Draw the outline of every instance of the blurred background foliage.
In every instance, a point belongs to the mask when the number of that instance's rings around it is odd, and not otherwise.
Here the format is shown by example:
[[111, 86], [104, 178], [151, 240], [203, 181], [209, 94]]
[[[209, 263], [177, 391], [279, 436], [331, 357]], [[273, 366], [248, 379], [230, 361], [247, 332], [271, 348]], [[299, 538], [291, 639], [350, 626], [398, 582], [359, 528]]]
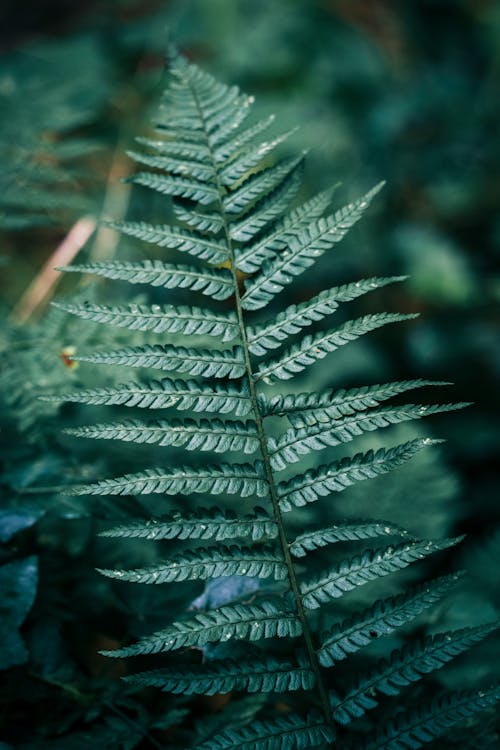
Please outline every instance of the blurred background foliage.
[[[384, 178], [388, 183], [367, 216], [318, 269], [309, 271], [285, 302], [299, 302], [326, 287], [363, 277], [409, 274], [408, 282], [385, 288], [354, 305], [359, 313], [386, 310], [421, 313], [420, 319], [359, 342], [320, 364], [299, 388], [340, 387], [420, 377], [455, 382], [452, 394], [434, 399], [476, 401], [465, 413], [439, 417], [422, 427], [393, 429], [394, 442], [423, 432], [448, 439], [446, 447], [416, 460], [402, 471], [345, 495], [335, 510], [337, 517], [387, 517], [421, 535], [469, 534], [451, 564], [469, 569], [469, 578], [441, 618], [447, 628], [498, 618], [500, 549], [498, 489], [500, 330], [499, 322], [500, 84], [500, 5], [494, 0], [424, 0], [403, 3], [387, 0], [42, 0], [21, 3], [5, 0], [0, 11], [0, 217], [1, 307], [6, 319], [0, 338], [3, 473], [0, 524], [0, 572], [12, 585], [10, 622], [21, 633], [0, 652], [13, 676], [9, 690], [1, 689], [6, 747], [19, 736], [22, 748], [157, 747], [183, 741], [182, 721], [188, 711], [182, 700], [157, 696], [144, 702], [117, 681], [127, 665], [102, 659], [95, 653], [160, 626], [174, 609], [183, 609], [175, 592], [124, 591], [93, 573], [94, 566], [109, 567], [121, 553], [95, 536], [101, 522], [151, 512], [124, 500], [108, 507], [63, 497], [53, 488], [88, 476], [105, 475], [142, 462], [145, 453], [111, 447], [105, 451], [61, 435], [60, 426], [104, 420], [102, 413], [39, 401], [38, 395], [109, 381], [110, 373], [70, 365], [67, 352], [105, 344], [111, 333], [45, 308], [55, 291], [48, 282], [40, 299], [31, 291], [33, 279], [43, 280], [55, 252], [83, 215], [92, 223], [100, 217], [164, 220], [164, 202], [118, 181], [133, 169], [125, 153], [136, 135], [145, 132], [161, 91], [167, 38], [192, 61], [256, 97], [257, 115], [276, 112], [280, 131], [300, 126], [283, 150], [310, 149], [301, 198], [341, 181], [334, 200], [340, 206]], [[113, 258], [118, 237], [98, 226], [80, 252], [79, 260]], [[490, 669], [487, 647], [437, 678], [446, 686], [466, 673], [487, 677]], [[196, 735], [216, 725], [219, 705], [203, 700], [190, 719]], [[68, 278], [61, 291], [102, 298], [118, 285], [89, 289]], [[249, 716], [259, 708], [254, 699], [234, 701], [233, 714]], [[120, 257], [141, 257], [137, 242], [120, 240]], [[34, 711], [39, 726], [35, 740], [23, 722], [27, 710]], [[360, 450], [380, 444], [378, 436], [359, 441]], [[487, 747], [493, 731], [486, 721], [482, 746]], [[204, 716], [203, 730], [196, 726], [197, 713]]]

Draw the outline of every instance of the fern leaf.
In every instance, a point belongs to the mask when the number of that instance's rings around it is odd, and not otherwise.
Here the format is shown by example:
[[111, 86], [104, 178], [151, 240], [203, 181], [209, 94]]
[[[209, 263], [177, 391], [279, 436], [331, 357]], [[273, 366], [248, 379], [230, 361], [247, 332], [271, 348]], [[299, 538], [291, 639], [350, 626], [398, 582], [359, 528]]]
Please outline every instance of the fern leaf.
[[219, 192], [213, 185], [192, 179], [176, 177], [148, 172], [138, 172], [125, 180], [129, 182], [147, 187], [158, 192], [172, 196], [186, 198], [196, 201], [203, 205], [208, 205], [219, 199]]
[[87, 303], [82, 305], [67, 303], [51, 303], [56, 307], [66, 312], [97, 323], [113, 325], [131, 330], [151, 331], [155, 333], [171, 333], [189, 335], [205, 335], [217, 337], [224, 342], [232, 340], [239, 335], [239, 328], [236, 316], [232, 313], [216, 313], [207, 309], [183, 306], [159, 305], [148, 306], [133, 304], [123, 307], [114, 307]]
[[190, 289], [219, 300], [224, 300], [233, 294], [233, 285], [230, 273], [222, 269], [199, 269], [194, 267], [183, 265], [166, 264], [155, 260], [147, 260], [142, 262], [119, 262], [115, 261], [59, 267], [58, 270], [66, 272], [74, 272], [91, 274], [110, 279], [124, 281], [134, 284], [146, 284], [156, 287]]
[[139, 687], [154, 686], [166, 692], [191, 695], [201, 694], [208, 695], [238, 691], [271, 693], [313, 689], [314, 683], [314, 675], [311, 669], [294, 665], [291, 661], [284, 661], [269, 657], [265, 659], [257, 659], [238, 661], [228, 660], [213, 661], [206, 665], [199, 666], [195, 669], [159, 669], [128, 676], [123, 679]]
[[500, 686], [493, 686], [484, 689], [452, 693], [434, 700], [430, 705], [418, 708], [399, 715], [394, 719], [387, 722], [375, 735], [357, 747], [357, 750], [398, 750], [402, 748], [410, 750], [416, 750], [425, 744], [434, 740], [455, 724], [460, 723], [477, 712], [494, 705], [500, 698]]
[[341, 302], [349, 301], [368, 292], [394, 282], [403, 280], [408, 277], [400, 276], [401, 277], [373, 278], [326, 290], [310, 300], [301, 304], [289, 306], [270, 323], [254, 328], [249, 326], [247, 330], [248, 334], [249, 347], [253, 354], [263, 356], [269, 350], [277, 348], [292, 335], [335, 312]]
[[252, 514], [238, 515], [229, 509], [212, 508], [207, 510], [202, 508], [185, 516], [177, 511], [168, 516], [146, 522], [139, 522], [114, 528], [101, 532], [100, 536], [116, 538], [138, 538], [152, 540], [179, 539], [179, 540], [196, 539], [223, 541], [243, 537], [248, 537], [255, 542], [275, 538], [278, 534], [276, 522], [267, 513], [264, 509], [257, 507]]
[[110, 651], [102, 651], [105, 655], [119, 658], [137, 655], [153, 654], [187, 648], [201, 648], [211, 642], [225, 642], [233, 639], [244, 639], [256, 641], [266, 638], [299, 636], [303, 630], [297, 614], [283, 606], [281, 602], [270, 600], [252, 604], [238, 604], [228, 605], [206, 612], [199, 612], [189, 618], [175, 622], [163, 630], [142, 638], [139, 642], [126, 647]]
[[[254, 237], [261, 232], [272, 222], [281, 217], [300, 188], [302, 180], [302, 169], [295, 169], [272, 193], [261, 200], [246, 214], [238, 221], [229, 223], [229, 234], [232, 239], [240, 242], [247, 243]], [[236, 265], [240, 266], [239, 260], [240, 256], [236, 253], [237, 258]], [[248, 264], [243, 263], [247, 269]], [[255, 255], [253, 260], [255, 264]]]
[[317, 195], [288, 214], [270, 233], [258, 239], [249, 247], [236, 248], [236, 264], [239, 269], [247, 273], [254, 273], [259, 270], [264, 263], [275, 258], [278, 252], [285, 249], [291, 238], [295, 236], [310, 223], [312, 219], [319, 218], [330, 204], [333, 192], [338, 185]]
[[430, 542], [426, 541], [418, 541], [374, 551], [368, 551], [347, 561], [343, 561], [338, 568], [327, 571], [311, 580], [303, 583], [301, 587], [303, 605], [309, 609], [315, 609], [334, 598], [342, 597], [346, 592], [379, 578], [402, 569], [416, 561], [424, 558], [428, 555], [457, 544], [463, 537]]
[[196, 160], [200, 162], [208, 160], [210, 156], [210, 152], [207, 146], [203, 144], [188, 143], [181, 141], [152, 139], [140, 136], [135, 138], [138, 143], [151, 149], [162, 155], [169, 156], [174, 156]]
[[132, 367], [141, 367], [186, 373], [197, 376], [223, 378], [221, 377], [238, 378], [244, 375], [245, 369], [245, 362], [242, 348], [238, 346], [232, 349], [219, 351], [212, 350], [156, 345], [146, 345], [105, 352], [98, 352], [91, 355], [71, 357], [73, 360], [108, 365], [122, 365]]
[[263, 363], [256, 372], [256, 379], [261, 379], [265, 382], [272, 382], [276, 380], [287, 380], [324, 357], [338, 348], [361, 336], [385, 325], [419, 317], [413, 314], [381, 313], [366, 316], [347, 322], [336, 330], [305, 336], [298, 345], [293, 346], [278, 359]]
[[352, 457], [348, 457], [328, 466], [323, 466], [316, 470], [310, 470], [285, 482], [281, 482], [278, 486], [278, 490], [280, 506], [283, 511], [289, 511], [294, 507], [300, 507], [332, 492], [340, 492], [358, 481], [374, 478], [396, 468], [409, 460], [420, 450], [427, 446], [442, 442], [425, 438], [419, 438], [396, 446], [389, 449], [381, 449], [375, 452], [371, 450], [365, 453], [359, 453]]
[[290, 550], [293, 556], [297, 558], [306, 556], [308, 552], [332, 544], [347, 541], [356, 541], [385, 536], [401, 536], [412, 540], [409, 532], [395, 525], [381, 521], [365, 521], [340, 524], [303, 533], [296, 537], [290, 545]]
[[493, 623], [441, 634], [427, 638], [421, 643], [407, 645], [401, 650], [393, 652], [389, 660], [383, 660], [372, 673], [362, 677], [348, 692], [342, 699], [332, 698], [333, 717], [340, 723], [347, 724], [354, 719], [364, 715], [367, 711], [377, 706], [376, 692], [379, 692], [387, 696], [397, 696], [403, 688], [422, 679], [426, 675], [440, 668], [453, 659], [496, 630], [500, 624]]
[[174, 200], [172, 204], [174, 213], [178, 220], [186, 224], [193, 229], [197, 230], [202, 233], [217, 235], [223, 228], [224, 224], [223, 217], [217, 212], [199, 211], [193, 208], [187, 208]]
[[177, 175], [188, 176], [204, 182], [207, 182], [214, 179], [214, 170], [209, 160], [205, 162], [197, 160], [182, 159], [167, 155], [150, 155], [135, 151], [130, 150], [126, 152], [129, 157], [139, 163]]
[[269, 438], [268, 443], [272, 467], [277, 470], [285, 469], [290, 464], [300, 461], [303, 456], [314, 450], [321, 450], [327, 447], [332, 447], [349, 442], [363, 433], [431, 415], [459, 409], [469, 405], [465, 403], [426, 406], [410, 404], [392, 407], [385, 407], [343, 418], [329, 423], [319, 422], [315, 425], [302, 428], [291, 428], [278, 439]]
[[278, 395], [268, 400], [261, 398], [261, 405], [264, 414], [286, 416], [292, 425], [296, 428], [301, 428], [321, 422], [327, 422], [362, 411], [368, 408], [377, 406], [382, 402], [392, 397], [413, 389], [428, 386], [441, 386], [450, 385], [450, 382], [434, 381], [419, 380], [399, 381], [381, 385], [365, 386], [359, 388], [345, 389], [320, 393], [305, 393], [285, 395]]
[[290, 240], [286, 250], [262, 268], [261, 272], [245, 283], [246, 291], [242, 299], [243, 309], [254, 310], [264, 307], [296, 277], [313, 265], [320, 256], [343, 238], [351, 226], [359, 220], [373, 198], [385, 183], [380, 183], [359, 200], [344, 207], [328, 218], [321, 218], [312, 223], [297, 236]]
[[108, 227], [124, 234], [161, 247], [165, 247], [189, 254], [199, 259], [215, 264], [220, 264], [227, 260], [228, 256], [227, 249], [223, 243], [213, 238], [208, 238], [201, 235], [195, 235], [191, 232], [179, 228], [166, 225], [155, 225], [144, 222], [106, 222]]
[[65, 494], [78, 495], [93, 494], [112, 495], [145, 494], [155, 493], [176, 494], [207, 493], [216, 495], [221, 493], [239, 494], [243, 497], [254, 495], [262, 497], [267, 495], [267, 484], [263, 478], [261, 465], [258, 461], [255, 465], [245, 464], [221, 464], [200, 469], [186, 466], [174, 469], [161, 468], [149, 469], [136, 474], [129, 474], [115, 478], [102, 480], [92, 484], [80, 485], [66, 489]]
[[228, 214], [241, 214], [249, 209], [252, 204], [266, 196], [267, 194], [278, 187], [303, 161], [303, 155], [298, 158], [291, 159], [281, 163], [276, 166], [263, 170], [256, 175], [245, 181], [242, 185], [223, 197], [223, 203], [224, 211]]
[[154, 422], [142, 422], [138, 420], [129, 420], [124, 422], [104, 425], [93, 425], [67, 429], [66, 433], [78, 437], [119, 440], [128, 442], [143, 443], [183, 447], [188, 450], [213, 451], [218, 453], [229, 451], [241, 451], [247, 454], [255, 453], [259, 445], [258, 435], [255, 423], [249, 420], [245, 423], [236, 421], [227, 422], [217, 419], [198, 422], [190, 419], [184, 420], [158, 420]]
[[101, 569], [99, 572], [107, 577], [135, 583], [152, 584], [160, 584], [191, 580], [202, 580], [230, 576], [245, 576], [283, 580], [287, 578], [287, 567], [272, 547], [247, 548], [235, 546], [227, 547], [220, 545], [212, 548], [199, 548], [193, 551], [188, 551], [170, 560], [147, 568], [131, 570], [113, 570]]
[[295, 129], [286, 133], [271, 140], [262, 142], [258, 145], [253, 145], [247, 149], [247, 151], [236, 156], [224, 167], [220, 170], [220, 179], [221, 183], [230, 189], [234, 186], [236, 182], [249, 177], [251, 172], [262, 160], [266, 156], [293, 134]]
[[271, 115], [266, 118], [259, 121], [245, 130], [241, 131], [231, 139], [227, 140], [214, 151], [214, 157], [216, 162], [220, 163], [224, 163], [231, 157], [240, 152], [243, 147], [266, 129], [275, 121], [275, 115]]
[[450, 575], [446, 575], [427, 583], [415, 587], [406, 593], [385, 599], [334, 626], [329, 632], [323, 634], [321, 647], [318, 651], [318, 657], [322, 666], [330, 667], [345, 659], [350, 655], [369, 645], [377, 638], [391, 633], [417, 617], [424, 611], [438, 602], [448, 594], [464, 576], [463, 571]]
[[174, 406], [179, 410], [191, 410], [197, 412], [233, 413], [237, 416], [245, 416], [250, 412], [252, 407], [246, 383], [242, 381], [241, 388], [229, 383], [206, 386], [194, 380], [187, 381], [164, 379], [147, 383], [131, 383], [108, 388], [84, 389], [60, 395], [54, 395], [39, 397], [45, 401], [67, 401], [92, 405], [122, 405], [130, 407], [153, 409], [162, 409]]
[[335, 737], [333, 729], [329, 726], [321, 716], [315, 714], [306, 718], [290, 713], [285, 716], [267, 721], [255, 721], [251, 724], [237, 729], [229, 729], [196, 746], [196, 750], [231, 750], [232, 748], [240, 750], [305, 750], [319, 746], [324, 747], [326, 743], [333, 742]]

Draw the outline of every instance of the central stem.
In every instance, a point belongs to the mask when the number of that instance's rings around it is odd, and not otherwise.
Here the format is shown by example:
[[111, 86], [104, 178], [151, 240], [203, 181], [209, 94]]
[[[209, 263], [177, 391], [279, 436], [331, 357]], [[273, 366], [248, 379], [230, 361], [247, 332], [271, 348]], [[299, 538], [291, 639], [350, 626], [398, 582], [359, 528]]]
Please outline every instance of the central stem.
[[214, 183], [217, 187], [219, 195], [218, 204], [223, 223], [223, 227], [233, 281], [237, 315], [241, 340], [244, 352], [246, 374], [249, 386], [249, 391], [266, 478], [284, 560], [287, 568], [291, 591], [295, 601], [297, 613], [301, 623], [306, 648], [326, 722], [330, 724], [332, 720], [327, 692], [323, 681], [320, 667], [308, 619], [303, 605], [300, 587], [296, 574], [280, 506], [276, 485], [268, 451], [267, 439], [257, 397], [256, 384], [252, 366], [237, 274], [234, 251], [227, 218], [222, 199], [224, 188], [219, 178], [218, 166], [214, 157], [209, 135], [196, 91], [188, 79], [185, 83], [190, 87], [200, 118], [205, 128], [206, 139], [214, 174]]

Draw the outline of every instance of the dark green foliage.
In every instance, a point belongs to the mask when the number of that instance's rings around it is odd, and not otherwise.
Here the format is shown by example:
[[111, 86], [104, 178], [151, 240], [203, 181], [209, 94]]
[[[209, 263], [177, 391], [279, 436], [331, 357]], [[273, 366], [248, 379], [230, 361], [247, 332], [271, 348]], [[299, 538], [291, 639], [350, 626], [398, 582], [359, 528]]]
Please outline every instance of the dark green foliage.
[[[355, 453], [317, 467], [311, 453], [350, 442], [362, 434], [461, 407], [467, 404], [379, 406], [383, 401], [432, 382], [409, 380], [337, 391], [268, 394], [267, 384], [291, 380], [332, 352], [377, 329], [417, 316], [393, 312], [365, 314], [325, 331], [318, 325], [344, 303], [403, 277], [380, 277], [342, 285], [254, 322], [251, 313], [262, 308], [334, 246], [360, 218], [381, 185], [324, 219], [331, 197], [330, 191], [287, 213], [303, 166], [304, 156], [278, 161], [272, 154], [284, 138], [278, 137], [254, 146], [253, 139], [268, 123], [241, 129], [251, 109], [251, 100], [175, 55], [156, 127], [163, 140], [140, 139], [147, 152], [130, 156], [157, 171], [136, 173], [130, 181], [174, 198], [174, 212], [181, 226], [120, 221], [109, 225], [124, 234], [160, 247], [191, 253], [201, 265], [194, 268], [154, 261], [84, 264], [66, 269], [155, 287], [197, 289], [226, 304], [204, 308], [139, 304], [126, 306], [62, 303], [63, 310], [95, 322], [164, 335], [160, 341], [76, 355], [75, 361], [169, 371], [165, 380], [78, 391], [60, 397], [78, 403], [217, 413], [218, 417], [107, 421], [68, 429], [75, 438], [107, 439], [197, 451], [191, 466], [175, 460], [136, 472], [70, 487], [71, 495], [173, 496], [179, 509], [146, 523], [142, 519], [106, 530], [106, 538], [186, 541], [178, 554], [161, 554], [151, 565], [100, 568], [108, 578], [139, 584], [207, 580], [205, 592], [191, 603], [194, 612], [131, 644], [103, 652], [118, 659], [188, 649], [201, 650], [205, 661], [198, 670], [184, 650], [176, 663], [131, 677], [131, 683], [186, 695], [229, 691], [303, 693], [293, 712], [282, 718], [266, 715], [218, 733], [198, 746], [205, 748], [287, 749], [312, 747], [334, 741], [336, 722], [345, 723], [331, 674], [323, 670], [369, 644], [375, 637], [392, 633], [441, 599], [458, 579], [448, 575], [385, 599], [376, 598], [342, 622], [336, 622], [334, 600], [458, 543], [462, 538], [419, 540], [390, 521], [336, 523], [308, 529], [309, 518], [296, 509], [338, 492], [393, 471], [439, 440], [420, 436], [389, 447]], [[365, 680], [390, 693], [396, 683], [410, 683], [441, 665], [491, 631], [489, 626], [460, 635], [448, 646], [447, 636], [426, 642], [422, 655], [409, 648], [369, 669], [362, 662], [356, 687], [346, 691], [346, 711], [362, 711]], [[395, 747], [392, 735], [430, 739], [438, 733], [424, 709], [417, 708], [409, 717], [380, 729], [377, 715], [369, 731], [380, 747]], [[445, 715], [442, 728], [492, 702], [472, 693], [467, 710], [452, 697], [431, 706]], [[379, 537], [403, 537], [403, 542], [377, 549], [341, 550], [333, 563], [319, 564], [325, 548]], [[219, 496], [229, 509], [185, 511], [182, 498], [197, 494]], [[228, 462], [203, 464], [203, 451], [256, 453], [254, 463]], [[256, 657], [242, 662], [239, 655], [247, 640], [253, 642]], [[306, 528], [293, 542], [289, 522]], [[265, 511], [248, 507], [244, 498], [258, 499]], [[177, 380], [176, 372], [207, 380]], [[214, 545], [205, 547], [187, 543], [207, 539]], [[424, 662], [431, 648], [436, 662]], [[269, 350], [286, 348], [269, 358]], [[231, 417], [247, 415], [246, 423]], [[280, 426], [265, 420], [278, 417]], [[314, 610], [319, 610], [322, 634]], [[293, 558], [307, 558], [298, 566]]]

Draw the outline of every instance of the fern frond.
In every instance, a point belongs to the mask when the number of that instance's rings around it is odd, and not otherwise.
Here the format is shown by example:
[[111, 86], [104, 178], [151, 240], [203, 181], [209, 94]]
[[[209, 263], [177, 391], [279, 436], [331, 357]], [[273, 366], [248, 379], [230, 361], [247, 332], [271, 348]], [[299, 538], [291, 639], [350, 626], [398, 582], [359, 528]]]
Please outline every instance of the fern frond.
[[253, 273], [259, 270], [264, 263], [275, 258], [278, 252], [286, 248], [289, 240], [300, 232], [304, 227], [308, 226], [312, 219], [319, 218], [329, 206], [334, 191], [338, 185], [317, 195], [285, 216], [271, 232], [256, 240], [252, 246], [235, 249], [236, 263], [238, 268], [247, 273]]
[[302, 181], [302, 169], [295, 169], [272, 193], [261, 200], [246, 214], [239, 220], [229, 223], [229, 236], [235, 241], [247, 243], [266, 228], [270, 224], [281, 217], [300, 188]]
[[155, 225], [144, 222], [106, 222], [107, 226], [121, 233], [158, 246], [177, 250], [214, 264], [220, 264], [227, 260], [228, 256], [227, 248], [221, 241], [201, 235], [196, 235], [189, 231], [166, 225]]
[[268, 494], [267, 485], [262, 475], [262, 467], [258, 461], [255, 465], [245, 464], [219, 464], [198, 469], [188, 466], [175, 469], [157, 468], [134, 474], [129, 474], [116, 478], [102, 480], [93, 484], [81, 485], [64, 489], [66, 494], [75, 495], [95, 494], [112, 495], [145, 494], [155, 493], [176, 494], [207, 493], [216, 495], [221, 493], [236, 494], [246, 497], [254, 494], [262, 498]]
[[217, 419], [196, 421], [189, 419], [185, 420], [158, 420], [154, 422], [142, 422], [138, 420], [129, 420], [124, 422], [104, 425], [92, 425], [64, 430], [66, 433], [78, 437], [119, 440], [128, 442], [143, 443], [183, 447], [188, 450], [213, 451], [218, 453], [229, 451], [241, 451], [247, 454], [255, 453], [259, 444], [256, 426], [253, 421], [241, 422], [237, 421], [225, 422]]
[[160, 154], [168, 156], [176, 156], [188, 159], [195, 159], [198, 161], [203, 161], [209, 158], [210, 152], [208, 148], [205, 144], [188, 143], [181, 141], [175, 141], [171, 139], [167, 140], [160, 140], [140, 136], [135, 138], [136, 142], [153, 150]]
[[425, 447], [442, 442], [425, 438], [419, 438], [388, 449], [381, 449], [375, 452], [371, 450], [365, 453], [359, 453], [352, 457], [347, 457], [338, 462], [312, 470], [306, 472], [278, 485], [278, 491], [280, 507], [285, 512], [289, 511], [294, 507], [300, 507], [332, 492], [338, 492], [342, 491], [356, 482], [377, 477], [398, 467], [409, 460], [419, 451]]
[[362, 411], [368, 408], [378, 406], [381, 402], [410, 390], [426, 386], [445, 386], [451, 384], [448, 382], [417, 379], [363, 387], [318, 393], [306, 393], [283, 395], [277, 395], [269, 399], [260, 399], [265, 415], [273, 415], [286, 416], [295, 428], [301, 428], [321, 422], [327, 422]]
[[215, 161], [219, 163], [225, 163], [231, 157], [240, 152], [241, 148], [254, 139], [258, 135], [268, 128], [275, 121], [275, 115], [271, 115], [266, 118], [259, 121], [245, 130], [239, 132], [230, 139], [226, 139], [222, 145], [215, 149], [214, 154]]
[[148, 172], [139, 172], [125, 180], [146, 187], [161, 193], [175, 197], [188, 198], [197, 202], [203, 205], [209, 205], [218, 199], [219, 195], [217, 188], [204, 182], [192, 179], [176, 177]]
[[199, 548], [193, 551], [188, 551], [168, 561], [147, 568], [131, 570], [116, 570], [100, 569], [100, 573], [110, 578], [136, 583], [151, 584], [159, 584], [191, 580], [205, 580], [212, 578], [243, 575], [261, 578], [272, 578], [276, 580], [284, 580], [287, 576], [287, 567], [273, 547], [246, 548], [234, 545], [230, 547], [220, 546], [209, 548]]
[[77, 305], [69, 303], [51, 303], [56, 307], [73, 315], [98, 323], [124, 327], [130, 330], [151, 331], [155, 333], [171, 333], [189, 335], [205, 335], [217, 337], [224, 342], [231, 341], [239, 335], [239, 329], [236, 316], [232, 313], [216, 313], [207, 309], [183, 306], [176, 307], [169, 305], [156, 305], [148, 306], [133, 304], [124, 307], [89, 304]]
[[373, 198], [380, 190], [384, 183], [380, 183], [360, 199], [342, 208], [329, 218], [319, 219], [312, 223], [297, 236], [290, 240], [286, 250], [262, 268], [261, 273], [245, 283], [246, 291], [242, 298], [243, 309], [254, 310], [264, 307], [296, 277], [313, 265], [320, 256], [343, 238], [351, 226], [359, 220]]
[[151, 155], [131, 150], [126, 152], [130, 158], [139, 163], [157, 169], [164, 170], [176, 175], [188, 176], [204, 182], [208, 182], [214, 178], [214, 170], [209, 159], [199, 160], [195, 160], [187, 158], [178, 158], [168, 155]]
[[172, 203], [174, 213], [178, 220], [186, 224], [191, 228], [205, 234], [217, 235], [224, 227], [223, 217], [217, 212], [199, 211], [193, 208], [187, 208], [174, 200]]
[[279, 660], [272, 657], [261, 659], [257, 658], [250, 660], [235, 661], [230, 659], [212, 662], [192, 669], [159, 669], [148, 672], [143, 672], [125, 677], [124, 680], [140, 687], [154, 686], [166, 692], [191, 695], [203, 694], [208, 695], [238, 691], [271, 693], [313, 689], [314, 683], [314, 675], [311, 669], [295, 665], [290, 661]]
[[499, 628], [498, 622], [479, 626], [441, 634], [427, 638], [421, 643], [407, 645], [401, 650], [392, 652], [390, 660], [382, 660], [372, 672], [362, 677], [347, 693], [342, 699], [332, 696], [332, 708], [334, 717], [340, 724], [347, 724], [379, 705], [376, 697], [377, 691], [389, 697], [398, 695], [404, 687], [420, 680], [426, 675], [441, 668], [447, 663]]
[[196, 750], [229, 750], [233, 749], [244, 750], [305, 750], [319, 746], [324, 747], [326, 743], [333, 742], [335, 735], [332, 727], [328, 725], [322, 717], [317, 714], [304, 718], [296, 714], [290, 713], [285, 716], [268, 721], [256, 721], [249, 725], [238, 729], [229, 729], [196, 746]]
[[391, 283], [404, 280], [404, 276], [384, 278], [373, 278], [326, 290], [310, 300], [297, 305], [291, 305], [282, 312], [278, 314], [274, 320], [266, 324], [254, 328], [249, 326], [247, 330], [248, 334], [249, 347], [252, 353], [258, 356], [264, 356], [268, 350], [277, 348], [292, 335], [335, 312], [341, 302], [349, 301], [368, 292]]
[[274, 151], [277, 146], [282, 143], [294, 133], [296, 128], [280, 136], [278, 136], [271, 140], [262, 142], [257, 145], [252, 144], [246, 151], [237, 155], [224, 166], [220, 172], [220, 182], [230, 189], [234, 187], [235, 183], [250, 176], [251, 171], [262, 161], [264, 157]]
[[322, 666], [330, 667], [366, 646], [370, 645], [376, 638], [387, 635], [416, 618], [424, 611], [444, 598], [464, 576], [463, 572], [444, 576], [413, 588], [408, 592], [379, 601], [372, 606], [339, 623], [322, 636], [322, 643], [317, 656]]
[[346, 541], [357, 541], [385, 536], [399, 536], [412, 539], [408, 531], [393, 524], [380, 521], [366, 521], [341, 524], [315, 530], [298, 535], [290, 545], [290, 550], [293, 556], [297, 558], [306, 556], [310, 552], [328, 545]]
[[168, 264], [155, 260], [148, 260], [140, 262], [121, 262], [115, 261], [59, 267], [58, 270], [68, 272], [87, 273], [114, 280], [119, 280], [134, 284], [147, 284], [154, 287], [158, 286], [170, 289], [177, 288], [190, 289], [219, 300], [224, 300], [233, 294], [233, 285], [230, 273], [223, 269], [196, 268], [191, 266]]
[[374, 551], [367, 551], [360, 555], [342, 562], [339, 567], [330, 570], [310, 580], [303, 583], [301, 587], [303, 605], [309, 609], [315, 609], [335, 598], [343, 596], [346, 592], [379, 578], [402, 569], [415, 562], [435, 552], [443, 550], [460, 542], [464, 537], [435, 541], [419, 541], [407, 543]]
[[392, 407], [384, 407], [338, 420], [333, 420], [329, 423], [319, 422], [314, 425], [301, 428], [291, 428], [277, 439], [269, 438], [268, 443], [272, 467], [277, 470], [283, 470], [293, 463], [300, 461], [302, 456], [307, 454], [314, 450], [322, 450], [327, 447], [332, 447], [352, 441], [354, 438], [367, 432], [431, 415], [459, 409], [469, 405], [464, 403], [423, 406], [411, 404]]
[[415, 709], [399, 715], [394, 719], [388, 722], [377, 732], [376, 736], [357, 746], [357, 750], [395, 750], [401, 748], [416, 750], [441, 735], [450, 727], [462, 722], [470, 716], [495, 704], [500, 698], [500, 686], [492, 686], [484, 689], [452, 693], [436, 699], [428, 706]]
[[114, 528], [101, 532], [101, 536], [116, 538], [138, 538], [150, 540], [179, 539], [197, 539], [221, 541], [243, 537], [248, 537], [255, 542], [277, 537], [278, 532], [276, 522], [267, 513], [264, 509], [256, 507], [253, 514], [237, 515], [233, 510], [214, 508], [208, 510], [201, 508], [185, 516], [177, 511], [168, 516], [146, 522], [139, 522]]
[[169, 627], [143, 638], [138, 642], [129, 646], [109, 651], [102, 651], [105, 655], [119, 658], [138, 655], [152, 654], [176, 650], [183, 648], [201, 648], [211, 642], [225, 642], [233, 639], [244, 639], [256, 641], [266, 638], [280, 637], [282, 638], [299, 636], [302, 631], [301, 623], [296, 613], [288, 609], [280, 602], [271, 600], [258, 603], [225, 605], [217, 609], [206, 612], [199, 612], [189, 618], [172, 623]]
[[108, 388], [84, 389], [60, 395], [54, 395], [39, 397], [45, 401], [67, 401], [92, 405], [121, 405], [129, 407], [152, 409], [162, 409], [172, 407], [182, 410], [191, 410], [197, 412], [233, 413], [237, 416], [245, 416], [251, 411], [252, 405], [245, 382], [238, 387], [230, 382], [223, 384], [205, 385], [193, 380], [184, 381], [166, 378], [148, 383], [131, 383]]
[[276, 166], [265, 169], [247, 180], [241, 186], [230, 192], [223, 197], [223, 207], [225, 212], [230, 215], [239, 215], [249, 210], [253, 203], [263, 198], [270, 192], [280, 186], [289, 175], [300, 166], [304, 157], [303, 155], [299, 157], [291, 159], [281, 163]]
[[380, 313], [380, 314], [367, 315], [361, 318], [349, 321], [336, 330], [305, 336], [299, 344], [293, 346], [282, 355], [279, 359], [264, 363], [257, 369], [256, 378], [268, 382], [290, 379], [303, 370], [342, 346], [380, 327], [400, 321], [412, 319], [419, 316], [415, 314]]
[[214, 350], [155, 345], [136, 346], [107, 352], [98, 352], [91, 355], [71, 357], [76, 361], [90, 362], [95, 364], [114, 365], [123, 365], [131, 367], [151, 368], [169, 371], [173, 371], [206, 377], [221, 377], [238, 378], [244, 375], [245, 369], [245, 363], [243, 349], [238, 346], [228, 350]]

